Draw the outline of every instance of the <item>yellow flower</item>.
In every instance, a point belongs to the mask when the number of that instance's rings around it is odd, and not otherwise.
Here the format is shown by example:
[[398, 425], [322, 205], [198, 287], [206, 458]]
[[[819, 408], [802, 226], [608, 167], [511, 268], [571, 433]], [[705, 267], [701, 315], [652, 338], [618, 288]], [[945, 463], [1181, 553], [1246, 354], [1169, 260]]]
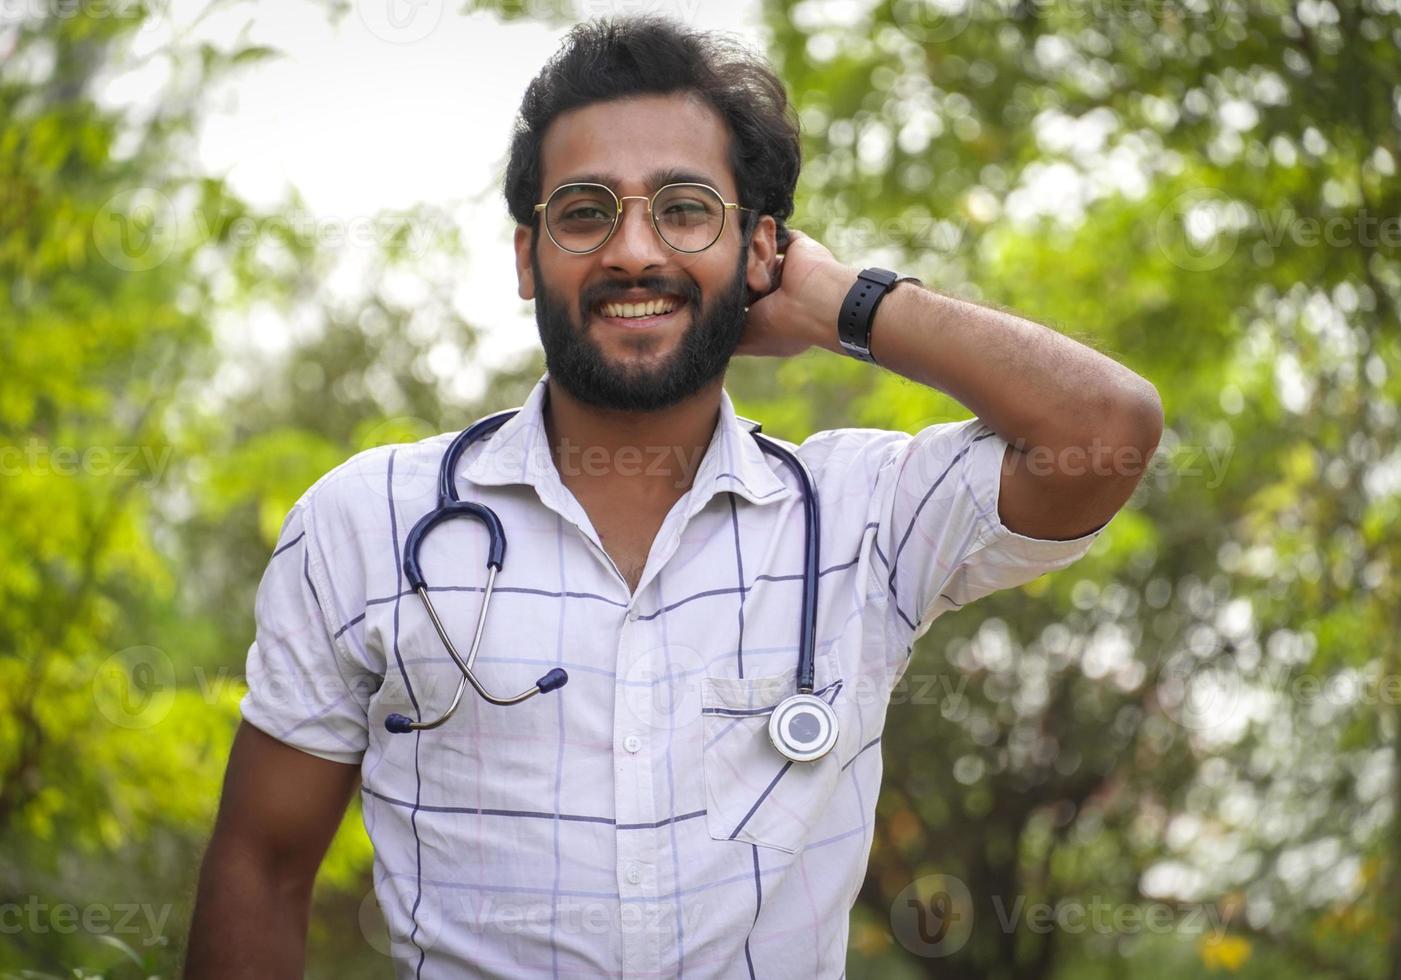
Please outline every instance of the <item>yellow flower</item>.
[[1221, 969], [1236, 972], [1250, 957], [1252, 950], [1251, 944], [1247, 939], [1237, 936], [1221, 936], [1219, 937], [1204, 937], [1199, 946], [1199, 952], [1204, 965], [1212, 970]]

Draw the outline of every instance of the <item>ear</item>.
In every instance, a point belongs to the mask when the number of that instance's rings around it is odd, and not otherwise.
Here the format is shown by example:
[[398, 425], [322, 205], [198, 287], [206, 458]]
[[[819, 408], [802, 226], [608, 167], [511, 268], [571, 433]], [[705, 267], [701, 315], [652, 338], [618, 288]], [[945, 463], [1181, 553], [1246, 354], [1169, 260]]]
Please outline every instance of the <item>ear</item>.
[[535, 295], [535, 286], [530, 254], [530, 245], [533, 228], [525, 225], [518, 225], [514, 234], [514, 247], [516, 258], [516, 269], [518, 281], [518, 296], [524, 300], [533, 300]]
[[751, 241], [746, 269], [746, 281], [751, 297], [751, 303], [773, 290], [776, 279], [778, 261], [777, 238], [777, 225], [772, 215], [759, 215]]

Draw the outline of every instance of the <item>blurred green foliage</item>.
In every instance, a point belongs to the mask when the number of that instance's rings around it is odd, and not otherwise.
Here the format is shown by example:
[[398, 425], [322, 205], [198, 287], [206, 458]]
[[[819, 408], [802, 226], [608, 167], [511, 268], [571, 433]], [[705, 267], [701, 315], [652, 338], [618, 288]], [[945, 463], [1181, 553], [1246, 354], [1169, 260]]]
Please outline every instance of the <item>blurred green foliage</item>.
[[[945, 291], [1019, 311], [1112, 354], [1158, 385], [1170, 428], [1139, 492], [1080, 564], [945, 617], [920, 641], [885, 731], [886, 780], [868, 877], [853, 914], [850, 977], [1401, 977], [1401, 793], [1397, 400], [1401, 390], [1401, 16], [1389, 0], [1152, 0], [880, 0], [874, 4], [765, 0], [767, 45], [803, 121], [805, 164], [794, 225], [826, 243], [844, 262], [896, 266]], [[222, 48], [179, 38], [139, 56], [128, 43], [139, 20], [76, 14], [0, 25], [0, 493], [0, 907], [29, 909], [45, 927], [5, 931], [0, 970], [138, 976], [175, 974], [194, 880], [236, 714], [254, 590], [283, 514], [312, 480], [360, 448], [421, 437], [521, 399], [542, 365], [531, 358], [467, 399], [444, 381], [478, 352], [478, 336], [450, 303], [453, 263], [466, 260], [451, 221], [430, 206], [381, 218], [394, 228], [350, 297], [325, 286], [341, 258], [276, 220], [306, 210], [298, 198], [259, 212], [186, 163], [207, 86], [275, 54], [239, 39]], [[855, 362], [816, 352], [784, 363], [736, 361], [728, 382], [740, 410], [787, 439], [839, 425], [915, 429], [968, 414], [950, 398]], [[322, 873], [311, 940], [314, 976], [381, 976], [365, 834], [351, 812]], [[924, 957], [901, 944], [904, 895], [937, 874], [966, 886], [948, 916], [960, 941]], [[171, 79], [154, 108], [116, 109], [98, 99], [104, 71], [162, 59]], [[1121, 912], [1166, 907], [1172, 928], [1036, 926], [1032, 909], [1083, 909], [1099, 902]], [[54, 926], [63, 903], [82, 909], [150, 905], [162, 924], [135, 932]], [[273, 354], [228, 343], [228, 325], [273, 316], [288, 338]], [[568, 17], [565, 7], [479, 1], [503, 20]], [[406, 243], [430, 229], [428, 254]]]

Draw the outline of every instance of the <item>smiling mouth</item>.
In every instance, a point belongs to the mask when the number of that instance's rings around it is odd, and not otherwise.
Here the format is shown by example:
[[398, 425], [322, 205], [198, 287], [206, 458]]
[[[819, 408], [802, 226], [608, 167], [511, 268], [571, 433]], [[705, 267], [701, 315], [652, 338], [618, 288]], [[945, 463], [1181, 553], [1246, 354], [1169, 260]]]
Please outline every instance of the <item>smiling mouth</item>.
[[593, 311], [594, 317], [608, 324], [632, 329], [662, 326], [675, 320], [687, 305], [686, 301], [677, 297], [665, 297], [637, 303], [620, 303], [608, 302], [597, 304]]

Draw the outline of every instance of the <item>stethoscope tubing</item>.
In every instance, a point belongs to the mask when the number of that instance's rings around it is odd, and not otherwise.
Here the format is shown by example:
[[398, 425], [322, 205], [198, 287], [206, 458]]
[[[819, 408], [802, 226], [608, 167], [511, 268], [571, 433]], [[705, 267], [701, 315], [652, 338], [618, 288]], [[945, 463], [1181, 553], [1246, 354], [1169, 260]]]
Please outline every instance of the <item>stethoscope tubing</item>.
[[[561, 667], [550, 670], [530, 688], [513, 696], [498, 696], [487, 689], [475, 675], [473, 668], [483, 634], [497, 573], [503, 568], [506, 550], [506, 532], [497, 514], [486, 505], [460, 499], [453, 479], [462, 456], [470, 445], [495, 431], [520, 410], [509, 409], [482, 418], [455, 436], [440, 461], [437, 506], [417, 521], [406, 537], [403, 564], [404, 574], [412, 590], [418, 595], [439, 637], [462, 676], [450, 704], [443, 714], [429, 721], [416, 721], [396, 712], [385, 718], [385, 727], [392, 732], [424, 731], [440, 727], [456, 712], [468, 683], [487, 702], [503, 706], [517, 704], [538, 694], [563, 687], [569, 677]], [[488, 534], [487, 581], [471, 647], [465, 658], [458, 652], [434, 607], [420, 562], [420, 552], [427, 535], [443, 521], [467, 516], [482, 522]], [[812, 695], [815, 679], [815, 647], [820, 536], [819, 512], [815, 489], [805, 465], [796, 455], [759, 433], [757, 426], [751, 433], [761, 450], [785, 463], [802, 485], [805, 535], [797, 684], [799, 695]]]
[[816, 493], [806, 467], [796, 455], [754, 430], [751, 434], [763, 451], [781, 460], [797, 476], [803, 492], [805, 538], [802, 600], [797, 678], [798, 693], [812, 694], [815, 681], [815, 645], [819, 564], [820, 530]]

